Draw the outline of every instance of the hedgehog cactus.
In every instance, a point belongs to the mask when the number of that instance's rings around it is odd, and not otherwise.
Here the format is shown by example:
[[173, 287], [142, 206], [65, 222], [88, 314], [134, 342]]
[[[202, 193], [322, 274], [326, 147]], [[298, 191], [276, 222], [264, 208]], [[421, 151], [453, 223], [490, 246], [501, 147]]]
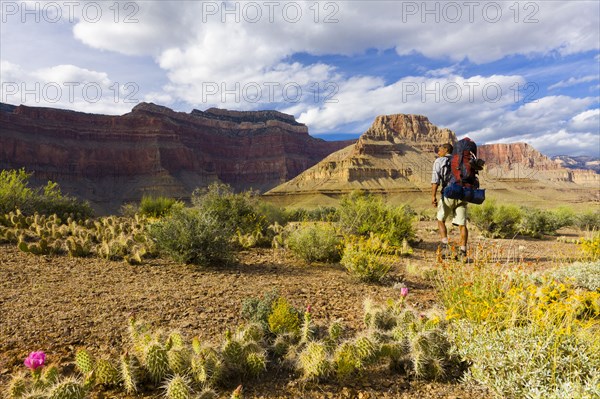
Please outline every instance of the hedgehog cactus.
[[131, 395], [137, 392], [137, 388], [140, 372], [140, 365], [138, 360], [135, 356], [125, 353], [120, 358], [119, 370], [120, 372], [120, 378], [123, 383], [123, 387], [126, 393]]
[[44, 385], [49, 386], [56, 384], [58, 382], [60, 373], [58, 367], [55, 365], [51, 365], [45, 368], [42, 376], [42, 380], [44, 384]]
[[161, 344], [154, 342], [147, 347], [145, 354], [145, 366], [152, 379], [155, 383], [159, 383], [161, 381], [169, 374], [170, 370], [168, 356], [167, 352]]
[[54, 385], [50, 390], [48, 395], [48, 399], [82, 399], [85, 397], [86, 391], [82, 383], [77, 380], [72, 378], [68, 378], [61, 381]]
[[26, 393], [28, 386], [26, 375], [25, 373], [19, 373], [12, 378], [9, 383], [6, 391], [10, 399], [18, 399], [22, 397]]
[[100, 385], [109, 386], [116, 386], [120, 382], [119, 373], [117, 369], [109, 359], [99, 359], [96, 364], [95, 375], [96, 383]]
[[304, 313], [304, 315], [300, 333], [301, 333], [301, 342], [306, 343], [313, 338], [314, 333], [314, 329], [312, 325], [312, 321], [311, 306], [309, 305]]
[[327, 349], [325, 344], [321, 342], [313, 342], [308, 343], [304, 350], [300, 354], [298, 358], [298, 367], [302, 372], [302, 378], [305, 380], [318, 380], [328, 375], [331, 366], [328, 357]]
[[212, 389], [210, 388], [204, 388], [198, 395], [195, 399], [217, 399], [218, 397], [217, 393]]
[[195, 381], [203, 385], [212, 385], [221, 379], [223, 368], [223, 364], [216, 351], [211, 348], [202, 348], [201, 353], [197, 354], [192, 358], [191, 369]]
[[191, 390], [188, 381], [183, 377], [179, 375], [175, 375], [166, 383], [165, 390], [165, 397], [168, 399], [191, 399]]
[[262, 353], [252, 352], [247, 355], [246, 360], [246, 365], [247, 373], [251, 376], [255, 378], [261, 375], [266, 369], [267, 361], [266, 356], [264, 352]]
[[167, 351], [168, 359], [168, 363], [170, 368], [174, 373], [181, 374], [186, 374], [190, 367], [191, 357], [189, 351], [185, 348], [176, 346]]

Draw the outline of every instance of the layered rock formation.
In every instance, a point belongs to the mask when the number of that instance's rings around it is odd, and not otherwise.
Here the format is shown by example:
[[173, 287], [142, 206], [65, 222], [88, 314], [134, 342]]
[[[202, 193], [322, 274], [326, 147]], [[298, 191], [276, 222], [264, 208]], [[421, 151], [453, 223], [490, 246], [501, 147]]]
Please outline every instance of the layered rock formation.
[[274, 111], [241, 112], [212, 109], [204, 111], [194, 110], [190, 113], [176, 112], [168, 108], [147, 103], [140, 103], [131, 112], [121, 116], [96, 115], [64, 110], [1, 104], [0, 109], [0, 168], [26, 168], [41, 183], [49, 179], [59, 182], [65, 192], [88, 199], [102, 208], [111, 210], [125, 201], [139, 200], [144, 193], [160, 193], [176, 197], [188, 197], [193, 189], [220, 180], [239, 190], [250, 188], [266, 190], [294, 177], [329, 154], [347, 145], [351, 142], [329, 142], [309, 136], [307, 127], [288, 115]]
[[417, 190], [431, 182], [431, 166], [436, 156], [434, 148], [441, 143], [457, 141], [454, 133], [448, 129], [441, 129], [431, 123], [426, 116], [416, 115], [395, 114], [395, 115], [378, 116], [371, 127], [363, 134], [355, 144], [332, 154], [294, 179], [270, 191], [268, 195], [278, 195], [286, 193], [316, 192], [327, 193], [337, 193], [346, 192], [356, 189], [366, 189], [377, 192], [388, 192], [398, 190]]
[[[344, 193], [356, 189], [365, 189], [370, 191], [387, 193], [430, 190], [432, 163], [437, 156], [434, 151], [435, 147], [444, 142], [456, 143], [456, 136], [451, 130], [436, 127], [425, 116], [397, 114], [377, 117], [372, 125], [359, 139], [357, 143], [332, 154], [322, 161], [297, 177], [267, 193], [274, 196], [309, 193], [334, 194]], [[481, 181], [486, 187], [508, 189], [512, 183], [538, 184], [542, 189], [549, 184], [563, 184], [563, 188], [567, 188], [574, 184], [595, 187], [600, 187], [600, 175], [592, 171], [568, 170], [525, 143], [497, 144], [479, 146], [478, 155], [486, 161], [486, 167], [480, 174]]]
[[540, 181], [573, 183], [581, 185], [596, 185], [600, 188], [600, 175], [592, 170], [570, 169], [564, 168], [561, 162], [555, 161], [544, 155], [531, 146], [525, 143], [511, 143], [509, 144], [495, 144], [483, 145], [478, 148], [478, 156], [486, 161], [486, 167], [483, 176], [488, 179], [509, 180], [526, 179]]

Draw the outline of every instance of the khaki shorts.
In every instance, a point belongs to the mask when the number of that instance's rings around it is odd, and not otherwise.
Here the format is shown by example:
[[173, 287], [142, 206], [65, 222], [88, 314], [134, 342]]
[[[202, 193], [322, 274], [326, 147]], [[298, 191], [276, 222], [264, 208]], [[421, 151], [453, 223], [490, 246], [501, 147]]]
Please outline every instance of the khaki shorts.
[[462, 225], [466, 225], [467, 219], [467, 202], [459, 200], [444, 198], [438, 203], [437, 219], [445, 223], [448, 217], [452, 217], [452, 224], [461, 226]]

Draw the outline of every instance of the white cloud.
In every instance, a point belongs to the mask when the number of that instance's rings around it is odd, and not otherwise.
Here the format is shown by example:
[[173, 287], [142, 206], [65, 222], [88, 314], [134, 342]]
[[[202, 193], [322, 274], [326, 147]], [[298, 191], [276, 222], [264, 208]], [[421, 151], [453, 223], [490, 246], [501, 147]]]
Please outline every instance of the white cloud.
[[582, 77], [578, 78], [570, 77], [571, 78], [565, 80], [561, 80], [561, 81], [548, 87], [549, 91], [557, 88], [561, 88], [573, 86], [581, 83], [585, 83], [595, 81], [599, 79], [600, 77], [592, 75]]
[[137, 87], [119, 85], [112, 81], [106, 73], [90, 70], [72, 65], [58, 65], [53, 67], [29, 71], [21, 66], [5, 61], [0, 61], [0, 67], [3, 73], [0, 77], [0, 101], [5, 103], [71, 109], [92, 113], [121, 114], [128, 112], [137, 101], [133, 101], [137, 93]]

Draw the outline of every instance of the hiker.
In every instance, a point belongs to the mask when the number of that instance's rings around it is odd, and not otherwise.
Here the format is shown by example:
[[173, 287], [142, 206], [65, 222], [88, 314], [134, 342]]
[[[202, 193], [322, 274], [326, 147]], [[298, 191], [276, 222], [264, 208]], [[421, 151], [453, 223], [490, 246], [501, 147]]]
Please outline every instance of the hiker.
[[445, 222], [448, 217], [452, 217], [452, 224], [459, 226], [460, 236], [460, 248], [459, 259], [467, 261], [466, 250], [468, 238], [467, 219], [467, 201], [445, 198], [442, 193], [440, 201], [437, 200], [437, 190], [441, 185], [441, 193], [450, 180], [451, 174], [450, 167], [453, 148], [452, 144], [446, 143], [439, 147], [437, 152], [438, 158], [434, 161], [432, 175], [432, 205], [438, 208], [437, 217], [440, 237], [443, 248], [447, 248], [448, 243], [447, 230]]

